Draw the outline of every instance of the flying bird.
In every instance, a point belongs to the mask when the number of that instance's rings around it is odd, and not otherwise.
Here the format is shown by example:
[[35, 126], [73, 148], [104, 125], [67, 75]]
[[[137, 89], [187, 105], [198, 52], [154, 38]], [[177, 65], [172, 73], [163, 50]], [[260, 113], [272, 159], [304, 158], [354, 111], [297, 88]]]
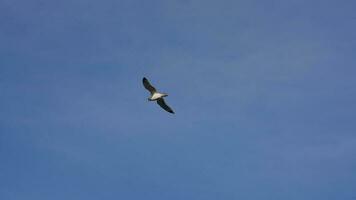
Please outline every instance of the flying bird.
[[174, 112], [165, 102], [163, 97], [165, 97], [169, 95], [165, 93], [161, 93], [156, 90], [150, 83], [147, 78], [144, 77], [143, 80], [143, 84], [146, 89], [151, 93], [151, 96], [147, 99], [150, 101], [157, 101], [158, 105], [159, 105], [165, 110], [170, 113], [174, 114]]

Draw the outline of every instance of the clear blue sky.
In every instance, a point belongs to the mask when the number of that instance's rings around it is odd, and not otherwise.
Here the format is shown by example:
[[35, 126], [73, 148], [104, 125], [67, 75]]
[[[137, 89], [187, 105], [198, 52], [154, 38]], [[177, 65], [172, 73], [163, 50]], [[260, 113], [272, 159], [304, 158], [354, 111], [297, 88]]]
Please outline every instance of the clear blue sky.
[[[271, 1], [255, 0], [201, 0], [161, 1], [103, 0], [0, 0], [0, 200], [95, 200], [99, 199], [146, 200], [209, 200], [226, 199], [257, 200], [356, 200], [356, 33], [356, 2], [352, 0], [275, 0]], [[154, 103], [147, 101], [148, 94], [141, 81], [144, 75], [162, 91], [169, 93], [167, 101], [176, 112], [175, 116], [165, 112]]]

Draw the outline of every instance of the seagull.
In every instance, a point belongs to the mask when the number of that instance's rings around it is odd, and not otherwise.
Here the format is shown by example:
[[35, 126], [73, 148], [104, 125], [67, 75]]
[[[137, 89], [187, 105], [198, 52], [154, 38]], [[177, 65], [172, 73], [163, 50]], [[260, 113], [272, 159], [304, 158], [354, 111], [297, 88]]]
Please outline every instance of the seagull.
[[159, 105], [165, 110], [170, 113], [174, 114], [174, 112], [165, 102], [163, 98], [164, 97], [168, 96], [168, 94], [164, 93], [157, 92], [157, 91], [150, 83], [147, 78], [144, 77], [143, 80], [143, 84], [146, 89], [151, 93], [151, 95], [148, 99], [148, 101], [157, 101], [158, 105]]

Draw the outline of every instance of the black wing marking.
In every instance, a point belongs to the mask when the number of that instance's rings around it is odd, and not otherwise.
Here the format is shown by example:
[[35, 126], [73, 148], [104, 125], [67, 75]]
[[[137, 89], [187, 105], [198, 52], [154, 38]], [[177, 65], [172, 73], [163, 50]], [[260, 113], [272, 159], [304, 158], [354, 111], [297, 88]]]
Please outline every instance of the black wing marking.
[[159, 105], [165, 110], [168, 112], [172, 113], [173, 115], [174, 113], [174, 112], [165, 102], [163, 98], [161, 98], [157, 100], [158, 105]]
[[146, 89], [152, 94], [153, 94], [157, 91], [156, 90], [150, 83], [147, 79], [147, 78], [144, 77], [143, 80], [143, 84]]

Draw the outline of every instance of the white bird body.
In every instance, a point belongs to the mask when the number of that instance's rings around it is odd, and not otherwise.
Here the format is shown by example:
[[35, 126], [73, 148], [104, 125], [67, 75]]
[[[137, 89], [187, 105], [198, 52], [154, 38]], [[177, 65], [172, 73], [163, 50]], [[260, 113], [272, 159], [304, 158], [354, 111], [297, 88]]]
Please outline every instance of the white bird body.
[[168, 96], [168, 95], [163, 93], [155, 92], [150, 98], [151, 101], [154, 101], [166, 96]]

